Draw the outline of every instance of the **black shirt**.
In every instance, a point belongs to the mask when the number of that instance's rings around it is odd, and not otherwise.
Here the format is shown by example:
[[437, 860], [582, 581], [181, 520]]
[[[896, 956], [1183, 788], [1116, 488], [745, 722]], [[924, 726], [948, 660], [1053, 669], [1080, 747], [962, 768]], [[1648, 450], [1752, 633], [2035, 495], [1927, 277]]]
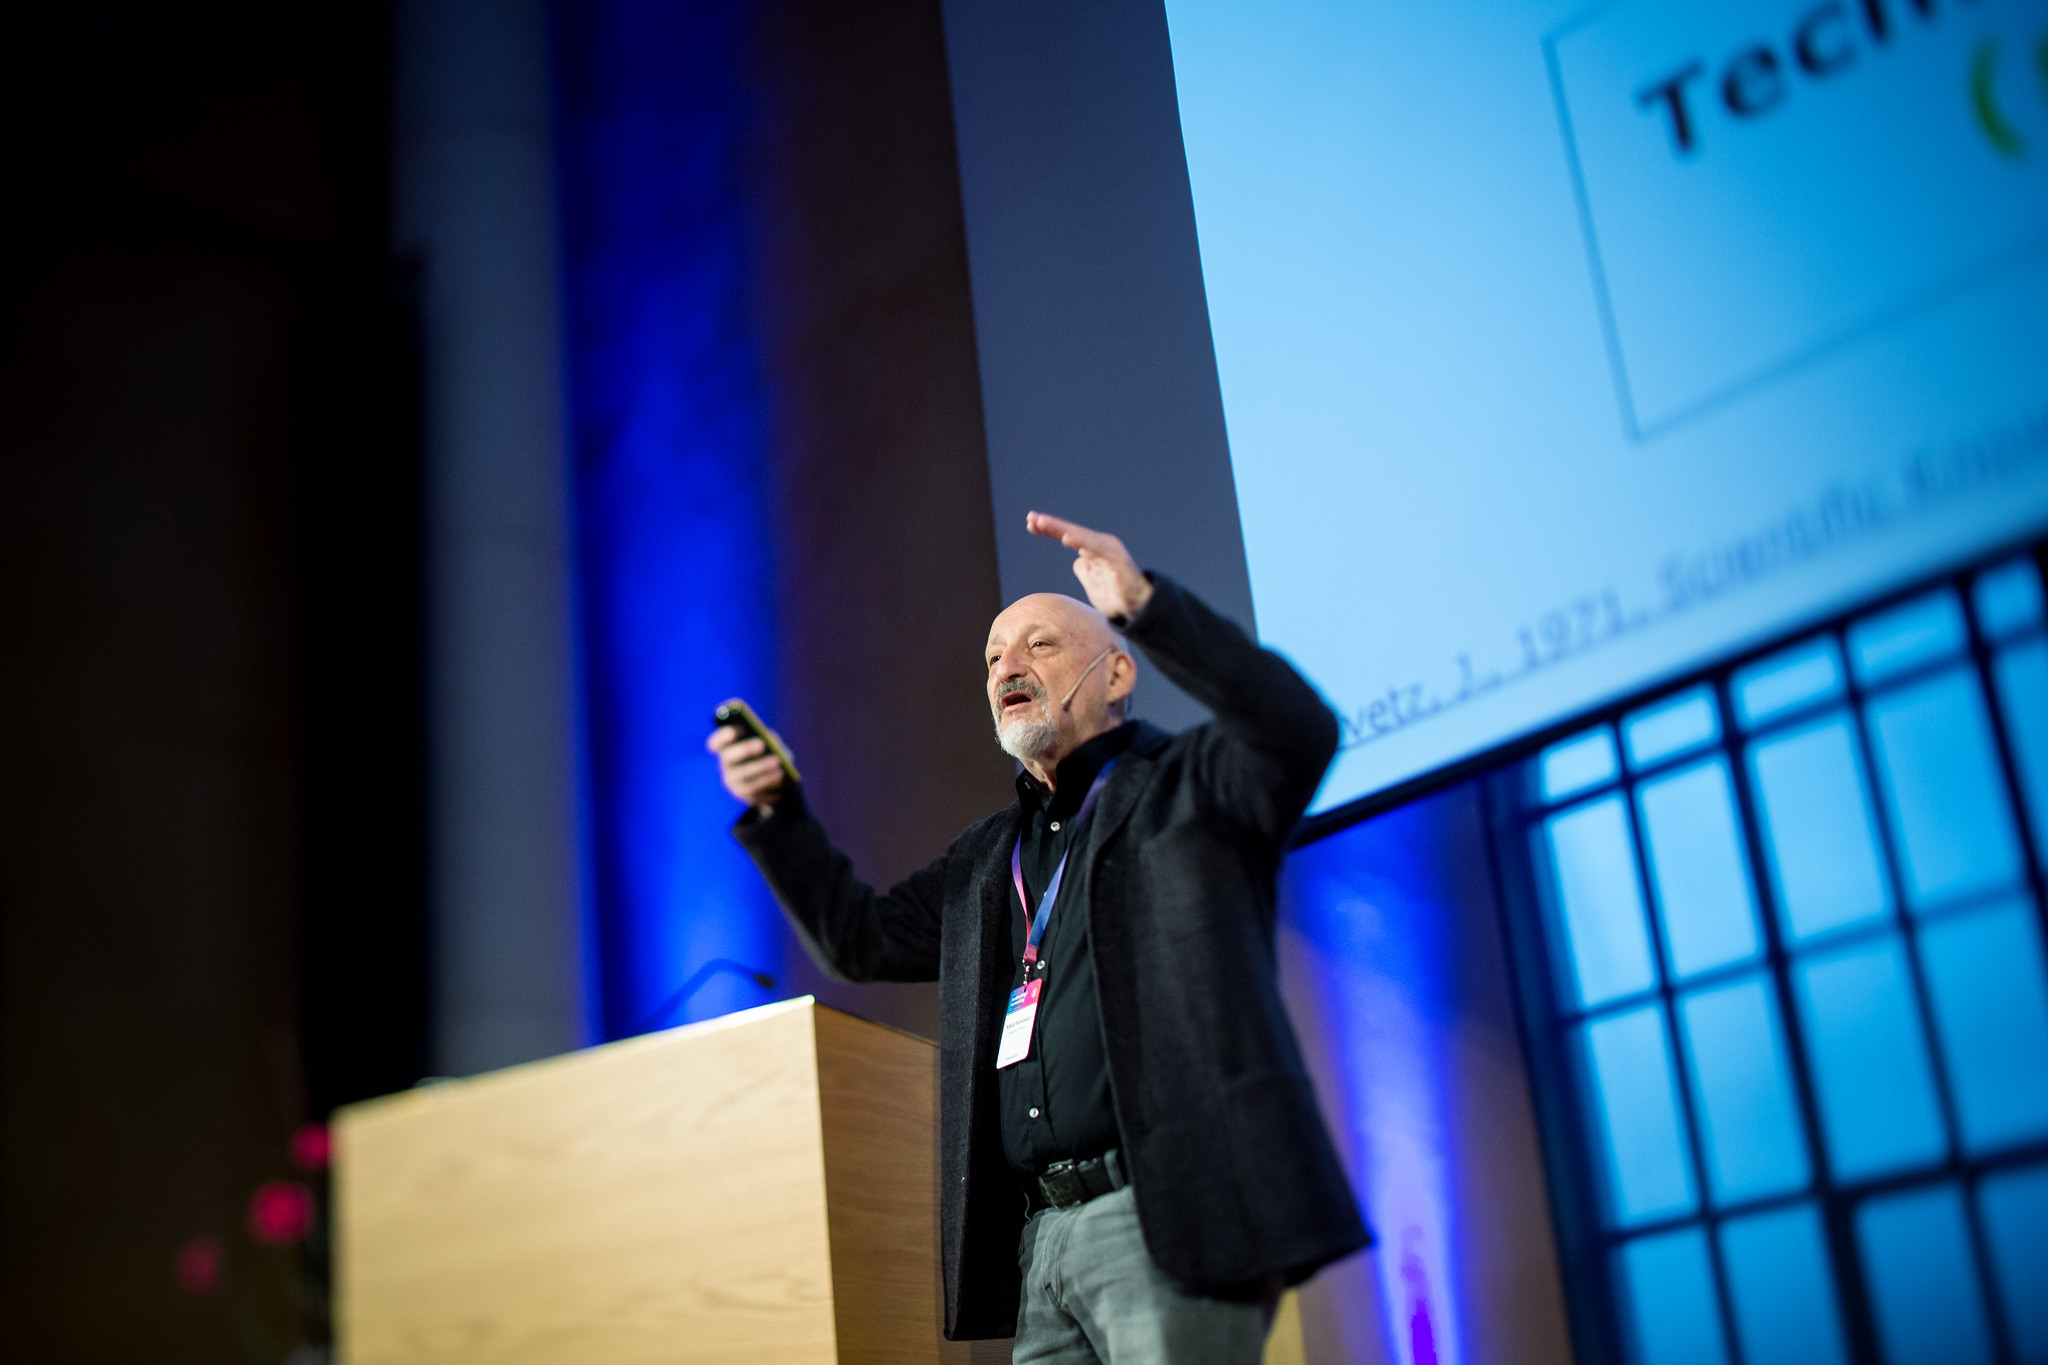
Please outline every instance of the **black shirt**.
[[[1119, 1145], [1096, 989], [1096, 974], [1086, 918], [1091, 886], [1083, 859], [1070, 860], [1038, 951], [1046, 971], [1028, 1057], [997, 1073], [1003, 1140], [1009, 1164], [1020, 1173], [1035, 1174], [1059, 1159], [1092, 1157]], [[1026, 771], [1016, 777], [1022, 810], [1021, 866], [1030, 905], [1018, 907], [1012, 890], [1010, 924], [1012, 991], [1023, 982], [1022, 954], [1028, 938], [1029, 920], [1063, 855], [1077, 846], [1074, 818], [1095, 776], [1108, 761], [1122, 753], [1136, 733], [1136, 723], [1127, 723], [1085, 743], [1058, 764], [1055, 791], [1049, 792]]]

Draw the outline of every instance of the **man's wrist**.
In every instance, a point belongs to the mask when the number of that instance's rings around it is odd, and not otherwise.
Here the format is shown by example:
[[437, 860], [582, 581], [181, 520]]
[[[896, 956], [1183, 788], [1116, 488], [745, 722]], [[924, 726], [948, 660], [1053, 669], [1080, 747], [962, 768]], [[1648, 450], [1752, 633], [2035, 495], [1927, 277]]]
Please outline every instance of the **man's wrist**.
[[1157, 596], [1155, 579], [1150, 571], [1142, 571], [1143, 587], [1130, 611], [1110, 618], [1110, 624], [1119, 631], [1127, 630], [1134, 623], [1141, 621], [1149, 607]]
[[1154, 594], [1154, 588], [1149, 575], [1142, 572], [1133, 589], [1125, 595], [1131, 604], [1131, 609], [1125, 613], [1126, 620], [1141, 616]]
[[743, 824], [752, 825], [771, 820], [787, 820], [802, 813], [801, 783], [786, 782], [781, 786], [748, 804], [740, 819]]

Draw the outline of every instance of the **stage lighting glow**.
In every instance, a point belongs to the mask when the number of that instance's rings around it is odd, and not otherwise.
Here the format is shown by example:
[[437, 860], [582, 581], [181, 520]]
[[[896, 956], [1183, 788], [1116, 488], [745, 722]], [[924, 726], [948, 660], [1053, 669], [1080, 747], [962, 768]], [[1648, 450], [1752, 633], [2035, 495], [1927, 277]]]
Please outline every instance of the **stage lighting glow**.
[[1284, 864], [1281, 921], [1303, 947], [1307, 978], [1296, 998], [1315, 1018], [1303, 1021], [1306, 1044], [1322, 1054], [1323, 1093], [1343, 1157], [1381, 1243], [1369, 1264], [1379, 1304], [1342, 1303], [1338, 1330], [1357, 1358], [1387, 1358], [1405, 1365], [1451, 1365], [1465, 1359], [1463, 1305], [1472, 1274], [1459, 1241], [1470, 1225], [1459, 1204], [1457, 1064], [1450, 1053], [1462, 1006], [1455, 968], [1462, 898], [1448, 851], [1477, 832], [1461, 818], [1470, 811], [1455, 794], [1414, 803], [1295, 851]]
[[[779, 974], [780, 914], [726, 828], [737, 812], [702, 745], [716, 704], [737, 693], [773, 713], [774, 626], [766, 503], [765, 404], [743, 291], [746, 227], [738, 174], [744, 100], [744, 6], [608, 0], [554, 10], [559, 58], [559, 141], [588, 774], [590, 862], [594, 871], [603, 1037], [632, 1034], [703, 964], [723, 957], [762, 973]], [[744, 974], [725, 973], [696, 993], [676, 1023], [763, 1003], [763, 989]]]

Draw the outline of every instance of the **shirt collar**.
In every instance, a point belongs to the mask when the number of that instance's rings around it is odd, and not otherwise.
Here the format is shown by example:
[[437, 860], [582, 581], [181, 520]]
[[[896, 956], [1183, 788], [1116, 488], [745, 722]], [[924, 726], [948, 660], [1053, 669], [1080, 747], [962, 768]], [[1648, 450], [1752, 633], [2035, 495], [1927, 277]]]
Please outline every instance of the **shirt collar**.
[[1136, 735], [1138, 727], [1136, 721], [1129, 721], [1092, 738], [1061, 760], [1056, 770], [1057, 790], [1050, 792], [1027, 770], [1020, 769], [1016, 779], [1020, 800], [1028, 812], [1043, 809], [1062, 818], [1079, 807], [1088, 787], [1103, 767], [1126, 750]]

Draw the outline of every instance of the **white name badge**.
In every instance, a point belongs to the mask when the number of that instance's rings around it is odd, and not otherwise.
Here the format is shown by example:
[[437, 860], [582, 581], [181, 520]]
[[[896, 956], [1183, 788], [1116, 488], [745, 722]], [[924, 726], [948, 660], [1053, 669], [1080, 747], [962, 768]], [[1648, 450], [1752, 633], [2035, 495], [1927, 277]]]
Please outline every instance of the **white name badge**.
[[1035, 978], [1027, 981], [1011, 993], [1004, 1021], [996, 1063], [999, 1070], [1026, 1059], [1030, 1047], [1033, 1027], [1041, 993], [1042, 978]]

